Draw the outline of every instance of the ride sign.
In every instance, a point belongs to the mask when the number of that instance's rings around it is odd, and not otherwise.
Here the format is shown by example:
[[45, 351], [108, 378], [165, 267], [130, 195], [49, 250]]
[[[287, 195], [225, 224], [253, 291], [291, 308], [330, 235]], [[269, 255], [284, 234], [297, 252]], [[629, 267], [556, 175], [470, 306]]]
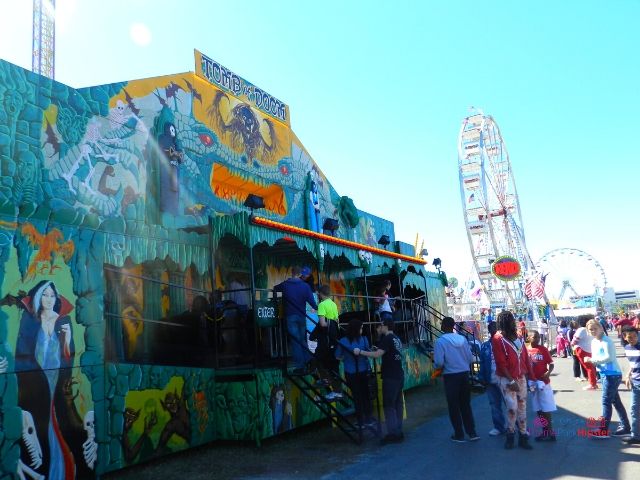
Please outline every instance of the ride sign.
[[506, 281], [514, 280], [520, 276], [522, 271], [521, 265], [517, 259], [511, 256], [503, 256], [496, 259], [492, 264], [491, 269], [494, 276], [501, 280]]

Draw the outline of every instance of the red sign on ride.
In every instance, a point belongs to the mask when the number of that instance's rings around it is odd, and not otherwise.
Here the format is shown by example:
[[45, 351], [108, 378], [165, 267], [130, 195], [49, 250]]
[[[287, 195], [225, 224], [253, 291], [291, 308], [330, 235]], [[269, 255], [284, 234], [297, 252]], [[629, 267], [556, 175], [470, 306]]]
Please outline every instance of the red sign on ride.
[[492, 265], [492, 273], [501, 280], [506, 281], [514, 280], [521, 275], [521, 266], [519, 262], [516, 258], [509, 256], [502, 256], [495, 260]]

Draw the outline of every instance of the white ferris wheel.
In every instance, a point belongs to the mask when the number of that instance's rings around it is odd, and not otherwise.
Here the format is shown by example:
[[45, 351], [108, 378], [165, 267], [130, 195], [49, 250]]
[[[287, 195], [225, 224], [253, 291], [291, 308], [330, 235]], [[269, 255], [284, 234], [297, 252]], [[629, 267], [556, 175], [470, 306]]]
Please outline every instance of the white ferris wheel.
[[599, 262], [589, 254], [581, 250], [570, 248], [559, 248], [546, 253], [536, 264], [536, 269], [546, 275], [545, 286], [545, 292], [551, 301], [559, 303], [574, 303], [585, 297], [598, 296], [603, 295], [607, 282], [605, 271]]
[[[486, 115], [480, 110], [474, 110], [472, 114], [463, 120], [458, 138], [458, 155], [460, 191], [467, 234], [475, 269], [492, 306], [507, 308], [522, 306], [526, 300], [524, 293], [524, 274], [531, 270], [533, 266], [525, 244], [522, 220], [515, 182], [506, 146], [496, 122], [490, 115]], [[504, 257], [511, 257], [519, 262], [522, 273], [518, 278], [505, 281], [497, 278], [492, 270], [492, 264]]]

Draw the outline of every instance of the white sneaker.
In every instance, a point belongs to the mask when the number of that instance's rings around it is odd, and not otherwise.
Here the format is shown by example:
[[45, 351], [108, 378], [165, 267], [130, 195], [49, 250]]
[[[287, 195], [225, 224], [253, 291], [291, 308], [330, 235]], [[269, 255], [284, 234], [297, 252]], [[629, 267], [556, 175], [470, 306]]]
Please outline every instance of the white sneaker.
[[575, 377], [575, 382], [580, 382], [582, 381], [580, 377]]
[[498, 429], [494, 428], [493, 429], [489, 431], [489, 435], [492, 436], [497, 436], [501, 435], [501, 433]]

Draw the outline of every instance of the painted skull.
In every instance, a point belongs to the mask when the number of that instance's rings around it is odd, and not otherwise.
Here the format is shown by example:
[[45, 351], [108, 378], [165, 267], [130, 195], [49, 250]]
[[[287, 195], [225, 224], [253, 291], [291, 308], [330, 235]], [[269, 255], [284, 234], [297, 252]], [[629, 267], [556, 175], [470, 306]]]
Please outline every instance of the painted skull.
[[92, 439], [95, 438], [95, 418], [94, 411], [92, 410], [87, 412], [84, 418], [83, 425], [84, 429], [87, 433], [88, 438]]

